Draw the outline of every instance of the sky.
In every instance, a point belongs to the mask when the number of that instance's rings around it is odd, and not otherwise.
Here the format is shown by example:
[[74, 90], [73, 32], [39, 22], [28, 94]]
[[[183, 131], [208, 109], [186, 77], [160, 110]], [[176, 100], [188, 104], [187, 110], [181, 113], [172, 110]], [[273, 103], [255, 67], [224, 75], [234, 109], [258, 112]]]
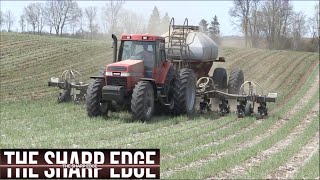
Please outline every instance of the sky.
[[[206, 19], [208, 22], [211, 21], [213, 16], [216, 14], [220, 23], [220, 27], [221, 35], [225, 36], [234, 35], [242, 35], [235, 27], [231, 25], [232, 20], [228, 12], [231, 7], [233, 6], [233, 2], [231, 0], [227, 1], [161, 1], [125, 1], [124, 8], [131, 10], [144, 16], [147, 22], [155, 5], [158, 7], [161, 17], [168, 11], [169, 16], [175, 18], [175, 24], [182, 24], [185, 18], [189, 18], [189, 25], [198, 25], [201, 19]], [[23, 8], [33, 1], [5, 1], [1, 0], [0, 3], [1, 11], [4, 12], [7, 10], [10, 10], [14, 12], [17, 20], [13, 29], [15, 30], [18, 28], [20, 29], [18, 25], [18, 18], [22, 13]], [[314, 5], [320, 1], [300, 1], [293, 1], [294, 9], [295, 12], [301, 11], [305, 13], [308, 18], [313, 16], [314, 12]], [[90, 6], [97, 6], [100, 10], [107, 3], [104, 1], [78, 1], [79, 6], [83, 8]], [[101, 20], [100, 14], [98, 17], [99, 21]]]

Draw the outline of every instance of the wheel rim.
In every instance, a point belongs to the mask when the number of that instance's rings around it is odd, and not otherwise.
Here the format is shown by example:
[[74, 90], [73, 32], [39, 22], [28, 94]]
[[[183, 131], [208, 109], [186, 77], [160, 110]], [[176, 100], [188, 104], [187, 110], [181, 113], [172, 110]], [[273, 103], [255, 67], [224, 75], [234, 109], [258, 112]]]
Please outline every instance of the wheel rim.
[[196, 89], [195, 88], [194, 81], [190, 80], [189, 82], [188, 80], [188, 84], [186, 92], [186, 105], [188, 110], [192, 110], [194, 105], [195, 97], [195, 93]]
[[153, 99], [152, 97], [152, 93], [151, 91], [147, 91], [146, 93], [144, 107], [146, 115], [149, 116], [150, 112], [151, 114], [152, 108]]

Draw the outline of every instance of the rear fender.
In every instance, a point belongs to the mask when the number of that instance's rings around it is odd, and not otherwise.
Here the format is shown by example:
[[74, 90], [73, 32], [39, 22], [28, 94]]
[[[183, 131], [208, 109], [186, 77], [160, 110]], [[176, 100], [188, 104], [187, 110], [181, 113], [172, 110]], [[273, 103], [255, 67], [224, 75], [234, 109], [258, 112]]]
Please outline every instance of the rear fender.
[[140, 78], [140, 81], [145, 81], [149, 82], [152, 86], [154, 91], [154, 97], [156, 101], [158, 98], [157, 88], [156, 84], [155, 79], [149, 78]]

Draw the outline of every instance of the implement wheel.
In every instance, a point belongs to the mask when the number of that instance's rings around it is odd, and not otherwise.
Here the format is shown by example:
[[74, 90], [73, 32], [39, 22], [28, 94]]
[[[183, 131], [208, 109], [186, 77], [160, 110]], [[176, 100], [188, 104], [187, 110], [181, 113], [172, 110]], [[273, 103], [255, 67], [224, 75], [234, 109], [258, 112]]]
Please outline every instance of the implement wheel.
[[63, 102], [67, 102], [71, 101], [72, 97], [71, 99], [71, 91], [69, 90], [63, 90], [60, 94], [58, 98], [58, 102], [61, 103]]

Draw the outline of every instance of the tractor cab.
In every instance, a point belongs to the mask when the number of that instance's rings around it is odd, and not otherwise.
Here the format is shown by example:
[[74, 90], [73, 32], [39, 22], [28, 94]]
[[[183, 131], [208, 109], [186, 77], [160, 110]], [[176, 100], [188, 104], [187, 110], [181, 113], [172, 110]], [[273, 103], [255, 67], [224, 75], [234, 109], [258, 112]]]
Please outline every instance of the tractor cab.
[[148, 34], [123, 34], [121, 37], [121, 41], [119, 49], [118, 56], [116, 61], [137, 60], [142, 60], [144, 69], [144, 77], [148, 78], [152, 78], [156, 75], [157, 67], [159, 67], [161, 63], [165, 61], [165, 53], [164, 46], [165, 38], [157, 36]]

